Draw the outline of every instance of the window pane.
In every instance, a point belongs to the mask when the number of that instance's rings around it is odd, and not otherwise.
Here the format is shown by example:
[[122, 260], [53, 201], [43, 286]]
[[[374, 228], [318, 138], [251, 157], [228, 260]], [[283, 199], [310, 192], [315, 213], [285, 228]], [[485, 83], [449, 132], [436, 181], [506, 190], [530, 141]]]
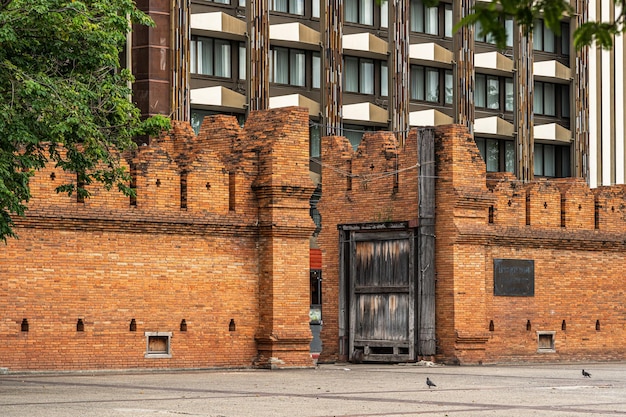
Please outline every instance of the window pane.
[[446, 4], [445, 6], [444, 17], [444, 36], [447, 37], [452, 37], [453, 35], [452, 30], [453, 32], [453, 14], [452, 5], [450, 4]]
[[544, 31], [543, 50], [547, 52], [555, 52], [555, 37], [554, 32], [547, 27], [544, 27]]
[[539, 82], [535, 82], [534, 87], [535, 87], [534, 96], [534, 104], [533, 102], [534, 109], [534, 113], [539, 114], [543, 114], [544, 110], [543, 101], [543, 83]]
[[481, 23], [477, 21], [475, 24], [474, 29], [475, 30], [474, 35], [474, 39], [477, 41], [484, 41], [484, 37], [481, 35], [482, 27]]
[[289, 0], [289, 11], [291, 14], [304, 15], [304, 0]]
[[483, 159], [484, 162], [486, 159], [486, 143], [485, 139], [481, 138], [475, 138], [475, 142]]
[[505, 141], [505, 168], [506, 172], [515, 173], [515, 143], [512, 141]]
[[382, 62], [381, 65], [381, 87], [380, 85], [381, 96], [385, 97], [388, 96], [388, 67], [386, 62]]
[[556, 114], [556, 85], [549, 83], [543, 83], [544, 91], [544, 115], [555, 116]]
[[227, 41], [215, 40], [215, 64], [214, 75], [222, 77], [230, 77], [231, 73], [231, 64], [230, 43]]
[[197, 58], [197, 41], [193, 39], [192, 39], [190, 43], [190, 72], [193, 73], [198, 73], [197, 66], [198, 65]]
[[345, 21], [348, 22], [357, 23], [358, 21], [358, 0], [345, 0], [344, 5]]
[[489, 77], [487, 81], [487, 107], [490, 109], [499, 109], [499, 82], [498, 78], [494, 77]]
[[275, 11], [284, 12], [288, 12], [288, 0], [273, 0], [272, 3], [272, 9]]
[[291, 85], [301, 86], [305, 86], [305, 55], [303, 51], [296, 51], [292, 50], [290, 53], [290, 81], [289, 79]]
[[424, 32], [424, 8], [423, 4], [421, 0], [411, 0], [410, 5], [410, 30], [417, 32]]
[[476, 75], [475, 98], [475, 107], [486, 107], [486, 76], [478, 74]]
[[541, 21], [537, 21], [534, 26], [533, 29], [533, 49], [536, 50], [542, 50], [543, 44], [543, 25]]
[[570, 46], [570, 28], [569, 24], [565, 23], [562, 23], [561, 28], [561, 54], [564, 55], [568, 55], [571, 53], [569, 52]]
[[289, 80], [289, 54], [287, 49], [283, 48], [275, 48], [273, 56], [274, 54], [273, 78], [273, 82], [283, 84], [288, 84]]
[[570, 148], [567, 146], [561, 146], [560, 148], [559, 146], [561, 157], [561, 176], [564, 177], [569, 177], [570, 175]]
[[411, 94], [411, 99], [418, 100], [424, 100], [424, 68], [420, 66], [411, 66], [410, 86]]
[[345, 57], [345, 81], [344, 79], [346, 91], [351, 92], [358, 92], [358, 86], [359, 88], [358, 79], [358, 59], [354, 57]]
[[430, 102], [439, 102], [439, 74], [438, 70], [432, 69], [428, 69], [427, 72], [426, 86], [427, 94], [426, 100]]
[[198, 40], [197, 45], [198, 56], [197, 65], [197, 73], [207, 75], [213, 75], [213, 45], [212, 41], [208, 39]]
[[246, 49], [245, 45], [241, 43], [239, 47], [239, 79], [244, 80], [246, 79], [246, 68], [247, 64]]
[[514, 32], [514, 23], [513, 19], [507, 18], [505, 21], [505, 28], [507, 36], [506, 45], [510, 47], [513, 46]]
[[553, 177], [556, 175], [555, 162], [556, 164], [555, 153], [555, 145], [543, 145], [544, 151], [544, 175], [547, 176]]
[[360, 24], [373, 25], [373, 0], [361, 0], [360, 20]]
[[321, 88], [321, 59], [319, 53], [314, 53], [312, 57], [312, 88]]
[[347, 138], [350, 142], [354, 150], [356, 150], [361, 142], [362, 141], [363, 133], [362, 129], [357, 126], [345, 125], [343, 131], [343, 136]]
[[438, 7], [426, 7], [425, 26], [425, 33], [436, 35], [438, 34]]
[[320, 157], [321, 151], [321, 132], [319, 126], [310, 126], [310, 157]]
[[534, 147], [534, 174], [537, 175], [544, 175], [543, 172], [543, 145], [539, 144], [535, 144]]
[[487, 155], [486, 164], [487, 172], [497, 172], [499, 163], [499, 151], [498, 140], [488, 139], [486, 142], [486, 147]]
[[564, 85], [560, 87], [561, 93], [561, 115], [565, 118], [569, 118], [570, 116], [570, 93], [569, 86], [565, 85]]
[[445, 73], [445, 104], [453, 104], [454, 79], [452, 71], [447, 70]]
[[513, 80], [509, 78], [508, 77], [505, 81], [505, 111], [514, 111], [514, 87]]
[[320, 16], [320, 0], [313, 0], [312, 3], [312, 17], [317, 18], [321, 17]]
[[381, 27], [383, 28], [387, 28], [388, 26], [388, 20], [389, 2], [386, 0], [384, 0], [380, 6], [380, 13]]
[[360, 67], [361, 71], [359, 75], [360, 77], [360, 92], [366, 94], [374, 94], [374, 66], [373, 61], [369, 60], [361, 60], [361, 64]]

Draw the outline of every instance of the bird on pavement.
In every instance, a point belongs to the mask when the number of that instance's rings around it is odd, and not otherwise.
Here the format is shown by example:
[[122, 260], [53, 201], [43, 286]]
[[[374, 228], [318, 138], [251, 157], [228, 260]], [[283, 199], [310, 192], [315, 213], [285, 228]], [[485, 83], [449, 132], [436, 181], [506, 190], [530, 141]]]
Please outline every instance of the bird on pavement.
[[436, 386], [427, 376], [426, 383], [428, 385], [429, 389], [432, 387], [436, 387]]
[[583, 369], [582, 372], [583, 377], [589, 377], [590, 379], [591, 375], [591, 374], [587, 372]]

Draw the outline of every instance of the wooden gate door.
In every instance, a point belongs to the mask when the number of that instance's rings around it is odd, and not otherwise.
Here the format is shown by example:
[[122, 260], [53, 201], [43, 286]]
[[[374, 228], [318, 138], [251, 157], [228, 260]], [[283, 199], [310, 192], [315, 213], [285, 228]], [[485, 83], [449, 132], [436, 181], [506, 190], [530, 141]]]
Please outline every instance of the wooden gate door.
[[353, 361], [365, 360], [370, 361], [399, 362], [415, 360], [415, 303], [413, 277], [414, 244], [412, 231], [405, 230], [389, 232], [350, 232], [349, 289], [349, 353]]

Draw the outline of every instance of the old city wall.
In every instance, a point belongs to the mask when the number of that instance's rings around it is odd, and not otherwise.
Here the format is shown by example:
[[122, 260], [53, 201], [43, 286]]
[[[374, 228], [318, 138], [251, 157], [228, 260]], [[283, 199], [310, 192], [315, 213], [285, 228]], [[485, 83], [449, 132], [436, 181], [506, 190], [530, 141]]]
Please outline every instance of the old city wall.
[[[92, 197], [80, 203], [75, 196], [54, 193], [59, 184], [75, 182], [72, 174], [49, 166], [36, 174], [31, 183], [32, 197], [26, 217], [15, 219], [18, 239], [11, 239], [0, 251], [0, 367], [16, 370], [244, 367], [255, 365], [266, 367], [312, 366], [309, 348], [308, 304], [309, 300], [308, 256], [309, 239], [314, 227], [309, 215], [309, 197], [315, 188], [308, 174], [308, 117], [305, 109], [292, 108], [252, 113], [243, 129], [234, 118], [223, 116], [207, 117], [197, 138], [188, 124], [175, 123], [171, 132], [121, 158], [131, 174], [137, 197], [129, 198], [116, 191], [89, 186]], [[161, 343], [169, 338], [169, 351], [163, 354]]]
[[[454, 363], [524, 362], [588, 360], [623, 360], [626, 356], [621, 345], [626, 335], [626, 296], [621, 276], [626, 264], [624, 256], [626, 224], [625, 188], [621, 186], [591, 189], [580, 179], [541, 179], [527, 184], [519, 183], [511, 174], [489, 174], [470, 134], [461, 125], [435, 127], [436, 161], [436, 316], [437, 360]], [[385, 132], [366, 137], [355, 153], [344, 138], [325, 138], [323, 149], [323, 195], [318, 205], [324, 226], [318, 240], [323, 255], [324, 301], [323, 353], [319, 360], [331, 360], [340, 357], [338, 321], [339, 233], [336, 224], [393, 221], [413, 221], [418, 219], [417, 205], [416, 136], [412, 133], [404, 148], [396, 149], [394, 136]], [[494, 295], [494, 260], [520, 260], [534, 263], [534, 291], [532, 295]]]

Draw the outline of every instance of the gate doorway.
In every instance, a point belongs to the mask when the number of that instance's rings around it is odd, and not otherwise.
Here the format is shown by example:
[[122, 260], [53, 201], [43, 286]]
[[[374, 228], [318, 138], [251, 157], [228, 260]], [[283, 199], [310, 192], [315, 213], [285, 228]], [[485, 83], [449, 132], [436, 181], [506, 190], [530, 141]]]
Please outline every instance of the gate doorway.
[[343, 357], [351, 361], [402, 362], [414, 361], [417, 357], [416, 346], [417, 336], [416, 313], [417, 309], [415, 272], [416, 268], [416, 250], [414, 229], [408, 228], [406, 223], [378, 224], [340, 225], [342, 239], [340, 259], [343, 266], [340, 276], [341, 287], [340, 306], [340, 338], [342, 342]]

